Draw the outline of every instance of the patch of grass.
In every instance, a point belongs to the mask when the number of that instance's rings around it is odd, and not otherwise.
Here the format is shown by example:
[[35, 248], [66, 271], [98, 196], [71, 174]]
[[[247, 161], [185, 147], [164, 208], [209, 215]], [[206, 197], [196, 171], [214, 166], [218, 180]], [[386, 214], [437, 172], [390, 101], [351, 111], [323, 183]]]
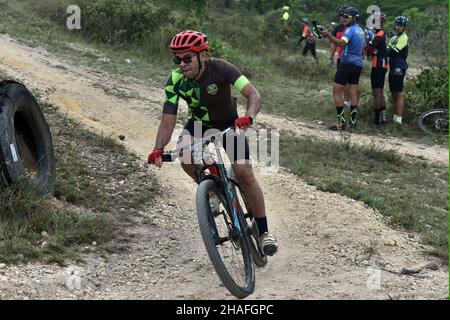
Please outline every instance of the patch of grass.
[[[61, 264], [68, 258], [76, 258], [76, 247], [83, 245], [90, 244], [94, 241], [101, 243], [106, 242], [113, 238], [114, 224], [103, 215], [60, 208], [50, 199], [39, 197], [27, 188], [23, 182], [19, 182], [11, 187], [2, 187], [0, 193], [0, 262], [15, 263], [33, 260], [43, 260], [49, 262], [57, 262]], [[48, 234], [42, 235], [42, 231]]]
[[[49, 50], [72, 60], [75, 54], [78, 63], [107, 71], [111, 73], [134, 77], [145, 82], [162, 88], [173, 66], [166, 44], [172, 34], [187, 25], [191, 28], [200, 27], [209, 34], [213, 49], [211, 55], [225, 58], [238, 66], [249, 78], [262, 95], [264, 112], [328, 123], [335, 122], [336, 114], [331, 92], [335, 68], [327, 66], [327, 55], [323, 51], [328, 52], [328, 41], [317, 41], [319, 64], [315, 63], [311, 57], [301, 57], [302, 46], [294, 47], [298, 39], [294, 36], [286, 43], [275, 45], [261, 44], [254, 32], [246, 30], [252, 23], [242, 21], [241, 16], [248, 18], [248, 12], [236, 10], [224, 12], [213, 12], [203, 26], [197, 21], [189, 21], [183, 18], [174, 25], [164, 25], [160, 31], [152, 33], [148, 41], [132, 42], [124, 45], [119, 42], [104, 42], [95, 41], [84, 31], [77, 32], [67, 30], [64, 23], [65, 9], [70, 1], [60, 0], [50, 0], [42, 1], [37, 4], [31, 1], [10, 1], [0, 0], [0, 5], [7, 14], [0, 22], [0, 31], [26, 40], [29, 45], [42, 45]], [[403, 129], [398, 130], [390, 123], [382, 129], [373, 128], [373, 101], [370, 83], [370, 64], [367, 60], [360, 82], [361, 96], [357, 131], [372, 135], [383, 134], [402, 137], [411, 137], [429, 143], [448, 144], [446, 138], [426, 136], [418, 129], [415, 122], [418, 116], [412, 112], [407, 112], [410, 108], [406, 105]], [[388, 122], [392, 117], [392, 102], [386, 85], [385, 93], [388, 104]], [[221, 25], [228, 25], [230, 31], [223, 35]], [[241, 40], [243, 32], [248, 38], [244, 45]], [[252, 17], [258, 26], [260, 17]], [[129, 96], [128, 93], [115, 92], [114, 94]], [[124, 62], [130, 57], [131, 63]]]
[[[58, 111], [57, 107], [44, 102], [46, 93], [37, 90], [34, 94], [40, 103], [52, 132], [56, 163], [56, 178], [55, 197], [63, 202], [56, 201], [50, 197], [42, 199], [24, 187], [23, 182], [7, 188], [4, 182], [0, 187], [0, 262], [17, 263], [38, 260], [50, 263], [64, 264], [66, 259], [79, 260], [82, 247], [97, 241], [99, 252], [123, 250], [110, 241], [120, 234], [121, 217], [112, 218], [123, 208], [127, 210], [144, 208], [154, 201], [159, 191], [159, 184], [155, 177], [142, 167], [137, 156], [128, 152], [124, 146], [110, 136], [98, 135], [87, 130]], [[42, 236], [43, 230], [48, 234]]]
[[107, 203], [106, 199], [97, 186], [93, 184], [90, 178], [93, 174], [84, 162], [79, 152], [79, 148], [71, 144], [66, 145], [56, 145], [57, 163], [57, 175], [55, 189], [55, 196], [75, 205], [82, 205], [102, 211], [107, 209]]
[[391, 222], [421, 233], [423, 237], [423, 242], [435, 246], [439, 255], [443, 258], [448, 258], [448, 179], [448, 169], [422, 161], [409, 161], [393, 150], [386, 150], [378, 145], [358, 146], [350, 143], [344, 134], [341, 141], [320, 141], [310, 138], [296, 138], [282, 133], [280, 139], [280, 165], [287, 168], [304, 179], [307, 183], [315, 186], [322, 191], [337, 193], [362, 202], [386, 216], [390, 217]]

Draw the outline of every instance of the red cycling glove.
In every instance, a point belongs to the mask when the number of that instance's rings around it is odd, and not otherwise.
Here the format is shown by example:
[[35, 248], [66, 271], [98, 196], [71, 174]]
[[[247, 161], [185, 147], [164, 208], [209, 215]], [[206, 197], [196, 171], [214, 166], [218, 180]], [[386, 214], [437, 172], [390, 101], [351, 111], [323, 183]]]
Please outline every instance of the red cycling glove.
[[155, 164], [157, 158], [162, 157], [163, 151], [163, 149], [158, 149], [160, 148], [156, 149], [155, 149], [149, 154], [148, 159], [148, 163], [151, 164]]
[[250, 127], [253, 123], [253, 118], [249, 116], [243, 116], [235, 120], [235, 126], [241, 129], [244, 129]]

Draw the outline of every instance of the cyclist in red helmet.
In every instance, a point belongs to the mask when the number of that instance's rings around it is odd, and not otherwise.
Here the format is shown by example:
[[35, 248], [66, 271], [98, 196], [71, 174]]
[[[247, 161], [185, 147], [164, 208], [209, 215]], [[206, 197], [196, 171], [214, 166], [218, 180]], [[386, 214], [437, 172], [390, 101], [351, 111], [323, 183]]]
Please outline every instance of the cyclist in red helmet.
[[[188, 30], [175, 35], [170, 44], [170, 50], [174, 54], [173, 61], [178, 66], [170, 75], [165, 88], [165, 99], [162, 117], [153, 151], [149, 154], [148, 162], [160, 167], [162, 163], [162, 155], [164, 147], [169, 143], [175, 126], [179, 99], [185, 100], [188, 106], [188, 120], [178, 142], [184, 146], [192, 143], [194, 138], [202, 138], [204, 132], [210, 129], [216, 129], [222, 131], [233, 125], [239, 129], [250, 128], [259, 111], [261, 106], [259, 93], [244, 75], [233, 64], [221, 59], [207, 59], [207, 52], [209, 48], [207, 35], [196, 31]], [[249, 205], [254, 215], [259, 229], [262, 248], [267, 255], [272, 255], [277, 251], [278, 245], [277, 241], [268, 231], [263, 193], [253, 173], [249, 152], [249, 145], [243, 133], [234, 138], [234, 143], [226, 143], [226, 135], [224, 135], [223, 145], [232, 165], [234, 173], [248, 199]], [[231, 95], [231, 84], [247, 99], [247, 107], [245, 116], [238, 117], [236, 100]], [[180, 156], [181, 164], [186, 173], [196, 180], [194, 167], [189, 154]]]

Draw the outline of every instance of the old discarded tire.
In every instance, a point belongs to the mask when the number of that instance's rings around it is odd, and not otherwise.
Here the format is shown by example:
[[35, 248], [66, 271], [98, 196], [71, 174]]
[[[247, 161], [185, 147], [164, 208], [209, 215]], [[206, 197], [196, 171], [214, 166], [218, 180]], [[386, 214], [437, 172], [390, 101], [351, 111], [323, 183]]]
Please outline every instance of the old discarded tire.
[[55, 172], [55, 163], [52, 139], [48, 124], [46, 122], [41, 109], [35, 98], [22, 84], [10, 81], [4, 81], [0, 83], [0, 162], [1, 173], [5, 181], [10, 184], [16, 183], [19, 179], [23, 179], [30, 187], [38, 193], [43, 195], [54, 192]]

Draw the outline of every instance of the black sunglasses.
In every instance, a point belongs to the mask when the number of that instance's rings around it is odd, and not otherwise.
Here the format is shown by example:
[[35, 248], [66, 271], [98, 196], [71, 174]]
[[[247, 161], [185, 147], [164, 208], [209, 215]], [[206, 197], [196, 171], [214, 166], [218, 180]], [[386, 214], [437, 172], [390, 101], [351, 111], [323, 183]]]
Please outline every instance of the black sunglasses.
[[344, 14], [339, 16], [346, 20], [352, 18], [352, 16]]
[[192, 62], [192, 57], [195, 55], [191, 55], [187, 54], [189, 55], [183, 55], [185, 56], [181, 57], [175, 55], [173, 58], [174, 63], [177, 65], [181, 64], [182, 60], [185, 64], [188, 64]]

